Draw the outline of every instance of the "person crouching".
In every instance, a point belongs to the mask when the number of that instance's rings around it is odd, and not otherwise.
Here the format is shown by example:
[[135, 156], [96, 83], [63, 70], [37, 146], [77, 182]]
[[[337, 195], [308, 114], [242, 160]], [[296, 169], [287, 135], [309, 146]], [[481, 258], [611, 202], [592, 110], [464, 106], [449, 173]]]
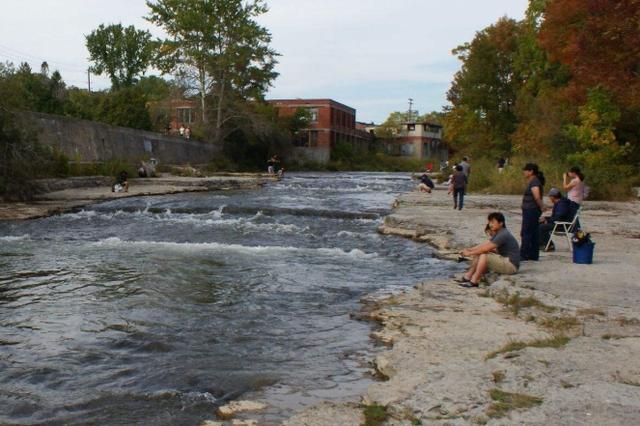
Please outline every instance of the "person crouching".
[[431, 193], [432, 191], [435, 187], [435, 185], [428, 175], [425, 172], [420, 178], [420, 184], [418, 185], [418, 189], [420, 192]]
[[514, 236], [506, 229], [506, 220], [503, 213], [495, 212], [488, 215], [488, 224], [490, 239], [483, 243], [473, 247], [464, 249], [460, 254], [465, 257], [469, 257], [473, 258], [470, 268], [463, 276], [456, 280], [462, 287], [478, 287], [480, 281], [484, 274], [489, 270], [496, 273], [509, 275], [516, 274], [519, 268], [520, 262], [520, 251], [518, 243]]

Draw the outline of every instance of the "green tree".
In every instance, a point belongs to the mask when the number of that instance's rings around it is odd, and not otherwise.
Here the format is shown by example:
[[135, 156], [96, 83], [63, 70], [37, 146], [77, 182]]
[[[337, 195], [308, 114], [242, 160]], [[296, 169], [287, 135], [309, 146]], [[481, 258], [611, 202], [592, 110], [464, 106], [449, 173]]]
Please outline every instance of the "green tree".
[[515, 106], [517, 93], [521, 84], [520, 76], [516, 74], [514, 64], [518, 51], [518, 42], [522, 29], [522, 24], [506, 17], [477, 33], [473, 41], [457, 47], [453, 52], [462, 62], [462, 68], [456, 75], [447, 96], [452, 106], [447, 118], [445, 126], [447, 137], [457, 148], [485, 153], [492, 152], [496, 154], [511, 151], [510, 135], [516, 128]]
[[28, 110], [56, 114], [62, 114], [64, 110], [64, 104], [66, 96], [66, 86], [59, 72], [55, 70], [49, 77], [49, 69], [44, 62], [40, 73], [34, 73], [27, 63], [21, 64], [17, 69], [10, 63], [0, 64], [0, 97], [8, 108]]
[[130, 87], [135, 83], [138, 76], [145, 73], [149, 66], [153, 57], [153, 45], [151, 41], [151, 34], [147, 31], [137, 30], [134, 26], [124, 27], [120, 24], [114, 24], [107, 26], [101, 25], [86, 37], [86, 46], [90, 55], [90, 60], [95, 63], [90, 70], [99, 75], [105, 73], [110, 77], [113, 88]]
[[606, 191], [613, 182], [617, 183], [634, 175], [635, 167], [628, 161], [631, 150], [631, 144], [618, 141], [615, 134], [615, 125], [619, 122], [621, 115], [620, 110], [613, 100], [613, 96], [603, 88], [599, 87], [589, 91], [587, 103], [579, 109], [580, 122], [575, 125], [568, 125], [566, 129], [569, 137], [577, 141], [579, 151], [568, 158], [573, 163], [582, 165], [589, 175], [589, 183], [595, 190], [596, 197], [607, 196]]
[[258, 24], [255, 19], [268, 10], [263, 0], [160, 0], [147, 2], [151, 12], [147, 19], [151, 22], [162, 27], [169, 36], [167, 40], [162, 41], [156, 63], [163, 71], [177, 73], [180, 77], [189, 79], [195, 82], [194, 88], [201, 101], [202, 120], [206, 123], [208, 119], [208, 97], [211, 102], [215, 116], [212, 121], [214, 132], [214, 141], [220, 142], [236, 127], [232, 125], [245, 110], [243, 103], [246, 99], [259, 100], [278, 74], [274, 70], [277, 53], [269, 46], [271, 36], [267, 29]]
[[145, 130], [151, 130], [152, 126], [150, 115], [147, 105], [147, 99], [143, 91], [138, 86], [133, 86], [106, 93], [102, 96], [97, 105], [95, 111], [94, 119], [112, 125]]

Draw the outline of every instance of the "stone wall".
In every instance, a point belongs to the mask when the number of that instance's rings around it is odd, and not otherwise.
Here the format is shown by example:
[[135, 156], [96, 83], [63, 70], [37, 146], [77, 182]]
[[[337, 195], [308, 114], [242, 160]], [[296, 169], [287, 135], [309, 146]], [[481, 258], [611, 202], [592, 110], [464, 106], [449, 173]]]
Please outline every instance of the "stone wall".
[[187, 141], [180, 137], [165, 135], [158, 133], [113, 126], [101, 123], [54, 115], [31, 112], [19, 112], [19, 119], [24, 120], [23, 127], [37, 131], [39, 140], [43, 144], [57, 148], [70, 159], [85, 162], [101, 162], [117, 160], [136, 163], [144, 159], [155, 158], [162, 164], [203, 164], [209, 162], [222, 152], [221, 147], [216, 145], [197, 141]]

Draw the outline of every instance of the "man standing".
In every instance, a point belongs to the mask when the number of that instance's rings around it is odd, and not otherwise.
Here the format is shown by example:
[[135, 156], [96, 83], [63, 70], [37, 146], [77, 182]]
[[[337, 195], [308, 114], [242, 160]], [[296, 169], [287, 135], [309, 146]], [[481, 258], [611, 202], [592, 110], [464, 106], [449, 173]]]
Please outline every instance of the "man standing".
[[451, 185], [453, 194], [454, 202], [454, 210], [456, 209], [463, 210], [464, 198], [467, 182], [466, 177], [464, 174], [463, 169], [461, 165], [457, 165], [454, 173], [451, 178]]
[[469, 158], [465, 156], [460, 164], [462, 167], [464, 175], [465, 175], [466, 181], [468, 183], [471, 170], [470, 161], [469, 163]]
[[[545, 248], [550, 238], [555, 222], [570, 222], [573, 220], [570, 200], [563, 196], [560, 190], [553, 188], [549, 192], [548, 196], [553, 206], [551, 216], [543, 217], [540, 220], [539, 233], [540, 231], [540, 240], [539, 244], [540, 248]], [[547, 251], [554, 251], [555, 247], [552, 241]]]
[[518, 243], [511, 233], [506, 229], [506, 221], [504, 215], [498, 212], [495, 212], [488, 215], [488, 226], [493, 236], [487, 241], [474, 247], [465, 249], [460, 254], [465, 257], [472, 257], [473, 261], [468, 271], [460, 278], [456, 280], [464, 287], [478, 287], [480, 279], [489, 270], [501, 274], [506, 274], [511, 275], [517, 273], [520, 263], [520, 253]]

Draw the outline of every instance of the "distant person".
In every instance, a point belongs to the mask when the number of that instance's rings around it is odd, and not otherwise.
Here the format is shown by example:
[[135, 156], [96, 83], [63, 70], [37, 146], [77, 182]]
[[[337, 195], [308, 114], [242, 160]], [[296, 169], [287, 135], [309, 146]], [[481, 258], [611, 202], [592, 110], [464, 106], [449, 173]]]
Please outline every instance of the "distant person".
[[191, 131], [190, 127], [186, 127], [184, 131], [184, 138], [187, 140], [189, 140], [191, 136]]
[[469, 158], [465, 156], [460, 164], [460, 165], [463, 169], [463, 172], [465, 176], [467, 182], [468, 184], [470, 174], [471, 172], [471, 167]]
[[420, 192], [431, 193], [434, 188], [435, 188], [435, 184], [433, 182], [427, 174], [428, 173], [424, 173], [420, 178], [420, 182], [418, 186], [418, 189]]
[[275, 173], [278, 174], [281, 168], [281, 162], [278, 156], [279, 155], [274, 155], [273, 158], [274, 162], [273, 167]]
[[273, 155], [267, 162], [267, 171], [269, 175], [271, 175], [275, 174], [274, 169], [275, 162], [274, 157]]
[[128, 192], [129, 187], [128, 178], [128, 174], [127, 172], [123, 170], [117, 177], [116, 182], [112, 187], [112, 192], [122, 192], [120, 191]]
[[442, 172], [447, 169], [448, 165], [446, 161], [445, 163], [445, 160], [441, 160], [440, 163], [439, 168], [440, 166], [440, 172]]
[[539, 169], [538, 165], [533, 163], [527, 163], [523, 169], [524, 174], [527, 180], [527, 185], [523, 196], [522, 207], [521, 249], [521, 261], [539, 261], [539, 223], [542, 212], [544, 208], [542, 197], [545, 180], [544, 175]]
[[186, 130], [183, 124], [182, 123], [179, 129], [179, 135], [182, 137], [184, 137], [185, 133], [185, 129]]
[[[572, 216], [571, 221], [581, 206], [588, 193], [588, 189], [584, 182], [585, 177], [580, 168], [573, 166], [568, 172], [563, 174], [563, 188], [567, 191], [567, 198], [569, 199], [571, 206], [571, 210]], [[576, 223], [576, 228], [580, 228], [579, 222]]]
[[148, 175], [144, 162], [142, 162], [137, 171], [138, 171], [138, 175], [140, 178], [144, 178], [148, 177]]
[[454, 204], [454, 209], [463, 210], [465, 190], [467, 182], [466, 177], [464, 174], [462, 165], [457, 165], [456, 170], [451, 178]]
[[[551, 188], [548, 195], [553, 207], [551, 215], [540, 219], [540, 224], [539, 228], [540, 236], [539, 242], [540, 248], [545, 248], [549, 241], [555, 222], [571, 222], [573, 219], [570, 202], [567, 198], [562, 195], [561, 191], [555, 188]], [[553, 241], [547, 251], [551, 251], [556, 250]]]
[[433, 170], [433, 163], [430, 162], [425, 165], [425, 168], [426, 172], [431, 173]]
[[498, 160], [497, 165], [498, 171], [499, 173], [503, 173], [506, 164], [506, 160], [502, 157]]
[[503, 213], [495, 212], [488, 215], [487, 221], [489, 240], [483, 243], [473, 247], [465, 249], [460, 253], [464, 257], [470, 257], [473, 259], [470, 267], [466, 273], [456, 281], [460, 283], [462, 287], [478, 287], [481, 279], [488, 270], [500, 274], [505, 274], [509, 275], [516, 274], [520, 265], [520, 256], [518, 243], [514, 236], [506, 229], [506, 220]]

